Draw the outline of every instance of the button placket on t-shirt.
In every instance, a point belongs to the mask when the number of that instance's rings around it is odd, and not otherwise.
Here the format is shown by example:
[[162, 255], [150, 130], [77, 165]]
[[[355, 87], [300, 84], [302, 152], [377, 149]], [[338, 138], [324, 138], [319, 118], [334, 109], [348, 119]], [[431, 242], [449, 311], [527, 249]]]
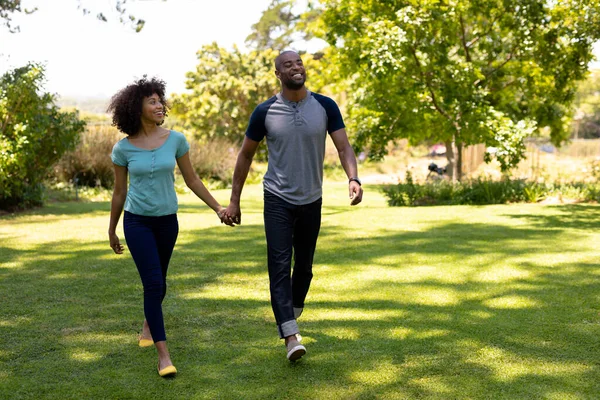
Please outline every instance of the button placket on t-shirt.
[[302, 120], [300, 112], [300, 103], [292, 103], [292, 105], [294, 112], [294, 125], [297, 126], [301, 126], [302, 124]]
[[150, 178], [150, 184], [153, 184], [153, 175], [155, 168], [156, 153], [156, 149], [153, 149], [151, 153], [151, 159]]

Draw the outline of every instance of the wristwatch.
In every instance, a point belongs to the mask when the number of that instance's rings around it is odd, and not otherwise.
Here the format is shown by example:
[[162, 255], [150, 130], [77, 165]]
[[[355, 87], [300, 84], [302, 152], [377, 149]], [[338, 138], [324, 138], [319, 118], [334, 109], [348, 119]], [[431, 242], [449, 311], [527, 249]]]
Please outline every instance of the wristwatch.
[[362, 186], [361, 180], [357, 177], [352, 177], [350, 178], [349, 179], [349, 183], [353, 181], [359, 184], [359, 186]]

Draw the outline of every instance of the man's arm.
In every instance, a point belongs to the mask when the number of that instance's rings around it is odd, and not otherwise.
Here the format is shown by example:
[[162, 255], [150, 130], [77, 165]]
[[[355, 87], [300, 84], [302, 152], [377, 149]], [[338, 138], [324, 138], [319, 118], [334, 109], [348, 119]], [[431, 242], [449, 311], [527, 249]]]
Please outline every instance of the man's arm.
[[241, 223], [241, 216], [240, 203], [241, 193], [246, 180], [254, 156], [260, 142], [251, 139], [246, 136], [243, 142], [242, 147], [238, 155], [233, 175], [232, 190], [230, 199], [230, 203], [226, 210], [226, 213], [233, 222], [239, 224]]
[[[348, 140], [346, 132], [344, 128], [341, 128], [330, 134], [338, 153], [342, 166], [346, 173], [348, 178], [358, 178], [358, 174], [356, 158], [353, 150]], [[355, 181], [349, 181], [349, 196], [351, 200], [351, 205], [359, 204], [362, 200], [363, 191], [360, 184]]]

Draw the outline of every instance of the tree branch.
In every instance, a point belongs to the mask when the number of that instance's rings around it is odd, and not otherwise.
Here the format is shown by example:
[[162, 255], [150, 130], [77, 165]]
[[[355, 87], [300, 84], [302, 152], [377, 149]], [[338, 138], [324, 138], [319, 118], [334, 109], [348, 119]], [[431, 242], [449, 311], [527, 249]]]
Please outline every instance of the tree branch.
[[[466, 43], [466, 48], [470, 48], [482, 38], [487, 37], [493, 29], [496, 22], [502, 17], [503, 17], [506, 11], [504, 9], [502, 12], [491, 20], [489, 27], [484, 33], [480, 35], [475, 37], [470, 41]], [[458, 50], [457, 50], [450, 54], [449, 53], [449, 57], [451, 57], [455, 55]], [[462, 15], [461, 18], [462, 20]]]
[[460, 18], [461, 34], [461, 40], [463, 48], [465, 52], [465, 57], [467, 62], [471, 62], [471, 58], [469, 50], [469, 46], [467, 44], [466, 37], [466, 33], [465, 29], [464, 20], [461, 13], [459, 20]]
[[505, 60], [497, 67], [485, 74], [484, 78], [478, 80], [474, 82], [474, 86], [478, 85], [483, 81], [489, 78], [489, 77], [497, 72], [504, 67], [507, 63], [511, 61], [514, 55], [514, 50], [516, 49], [513, 49], [507, 56]]
[[415, 48], [411, 46], [411, 52], [412, 54], [420, 74], [428, 89], [434, 106], [438, 112], [450, 121], [453, 122], [452, 118], [448, 114], [438, 103], [429, 78], [426, 75], [423, 70], [420, 62], [416, 53]]

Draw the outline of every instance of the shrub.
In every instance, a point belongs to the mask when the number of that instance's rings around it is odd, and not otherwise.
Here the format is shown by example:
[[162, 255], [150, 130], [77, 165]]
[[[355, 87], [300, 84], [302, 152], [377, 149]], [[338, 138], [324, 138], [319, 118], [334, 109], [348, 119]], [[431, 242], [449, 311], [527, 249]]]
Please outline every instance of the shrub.
[[216, 137], [200, 142], [194, 140], [190, 140], [190, 160], [196, 172], [200, 178], [218, 183], [218, 185], [224, 187], [232, 183], [232, 177], [237, 155], [237, 147], [230, 141], [224, 138]]
[[498, 181], [480, 178], [475, 180], [453, 183], [447, 181], [419, 184], [413, 183], [411, 175], [407, 174], [406, 182], [384, 188], [384, 193], [388, 199], [388, 204], [392, 206], [450, 205], [460, 204], [469, 205], [501, 204], [519, 202], [538, 202], [550, 197], [554, 197], [562, 201], [600, 201], [600, 184], [576, 182], [548, 184], [518, 180], [505, 179]]
[[60, 159], [64, 152], [73, 148], [77, 142], [79, 133], [83, 131], [85, 124], [74, 112], [60, 112], [55, 104], [53, 95], [43, 92], [44, 68], [40, 65], [31, 63], [26, 66], [9, 71], [0, 77], [0, 209], [9, 209], [29, 207], [43, 204], [43, 181], [52, 165]]
[[[113, 188], [114, 182], [113, 164], [110, 155], [114, 144], [125, 136], [115, 128], [107, 125], [101, 126], [90, 126], [81, 134], [78, 146], [72, 151], [64, 155], [60, 161], [54, 168], [51, 178], [56, 181], [65, 183], [73, 182], [76, 177], [79, 186]], [[232, 143], [223, 138], [213, 138], [201, 143], [193, 139], [190, 140], [190, 160], [197, 174], [202, 178], [223, 187], [231, 183], [237, 154], [236, 149]]]
[[119, 140], [125, 136], [115, 128], [107, 125], [90, 126], [81, 134], [79, 143], [74, 151], [65, 154], [54, 168], [54, 178], [60, 182], [74, 182], [77, 178], [77, 185], [91, 187], [97, 187], [112, 188], [114, 180], [113, 164], [110, 157], [113, 146]]

